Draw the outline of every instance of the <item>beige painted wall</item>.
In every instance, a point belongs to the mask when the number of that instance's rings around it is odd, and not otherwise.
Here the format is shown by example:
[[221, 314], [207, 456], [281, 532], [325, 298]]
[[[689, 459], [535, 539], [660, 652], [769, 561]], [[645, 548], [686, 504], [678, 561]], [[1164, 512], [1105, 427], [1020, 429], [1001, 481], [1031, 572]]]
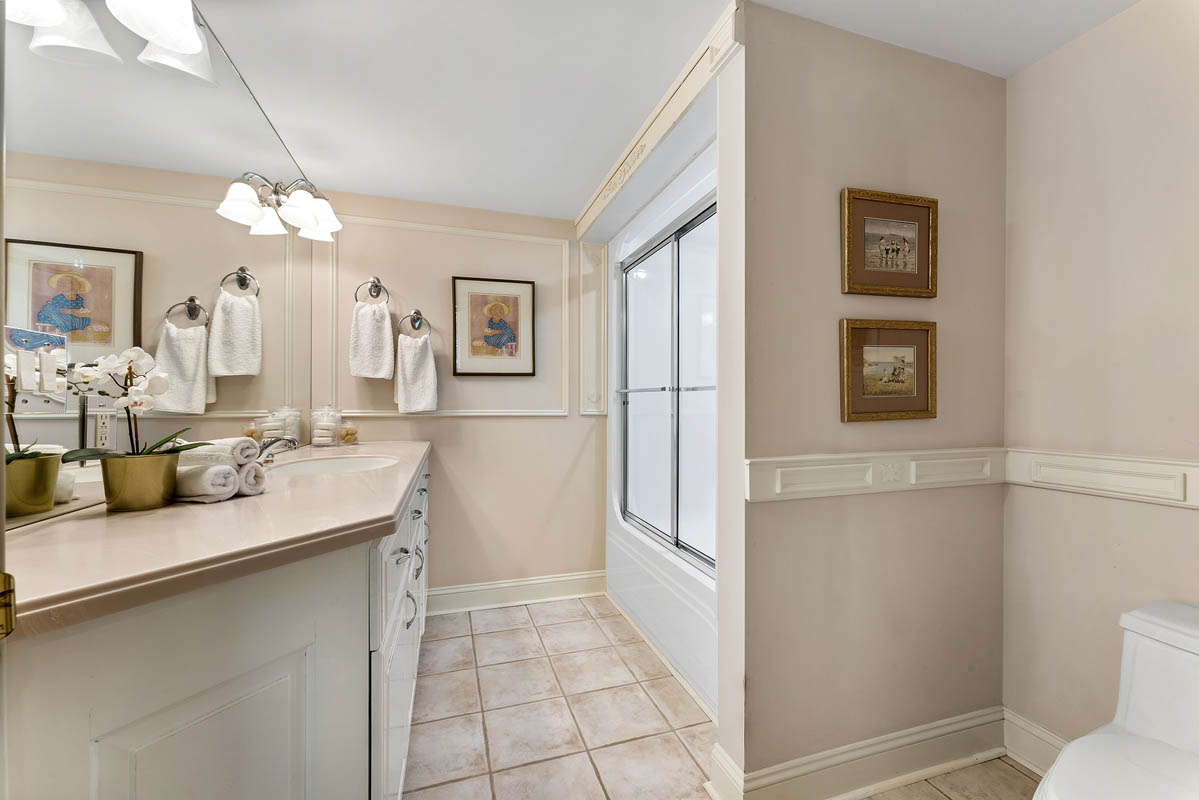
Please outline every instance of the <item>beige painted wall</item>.
[[[603, 503], [605, 482], [605, 418], [578, 416], [577, 346], [578, 322], [577, 248], [571, 222], [341, 193], [330, 197], [345, 225], [334, 246], [315, 244], [313, 276], [313, 405], [334, 401], [339, 408], [364, 412], [355, 417], [369, 439], [427, 439], [433, 444], [430, 520], [437, 530], [430, 556], [431, 583], [435, 587], [596, 570], [604, 568]], [[355, 286], [375, 274], [391, 291], [393, 320], [419, 307], [430, 323], [439, 381], [439, 413], [451, 416], [397, 415], [390, 382], [350, 377], [347, 366], [348, 336]], [[536, 377], [456, 377], [452, 375], [453, 326], [451, 280], [452, 275], [536, 280]], [[496, 413], [484, 416], [452, 416], [463, 411]]]
[[[1199, 65], [1193, 46], [1199, 38], [1199, 6], [1189, 0], [1143, 0], [1014, 77], [1008, 82], [1007, 440], [1009, 445], [1194, 459], [1199, 457], [1199, 438], [1192, 423], [1199, 379], [1184, 358], [1186, 346], [1199, 336], [1192, 300], [1199, 291], [1193, 248], [1194, 183], [1199, 171]], [[1199, 603], [1194, 512], [1010, 486], [1006, 499], [1005, 547], [1004, 704], [1063, 737], [1074, 738], [1110, 719], [1116, 705], [1121, 641], [1118, 614], [1159, 598]]]
[[[998, 445], [1003, 439], [1004, 83], [1000, 79], [750, 3], [746, 23], [746, 180], [745, 355], [745, 455], [750, 458], [826, 452]], [[750, 770], [999, 703], [1001, 692], [1001, 488], [979, 487], [909, 493], [770, 503], [748, 507], [745, 525], [746, 713], [745, 768]], [[845, 185], [932, 196], [940, 199], [940, 296], [934, 300], [896, 299], [839, 294], [839, 192]], [[838, 320], [844, 316], [937, 320], [939, 327], [939, 416], [937, 420], [842, 424], [838, 412]]]

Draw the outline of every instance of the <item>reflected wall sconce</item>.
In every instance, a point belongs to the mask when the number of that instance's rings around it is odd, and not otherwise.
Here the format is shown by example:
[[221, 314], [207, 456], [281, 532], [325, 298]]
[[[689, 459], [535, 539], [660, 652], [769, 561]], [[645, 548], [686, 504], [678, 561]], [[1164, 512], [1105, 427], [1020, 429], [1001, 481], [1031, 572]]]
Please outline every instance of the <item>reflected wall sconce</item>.
[[329, 202], [308, 179], [300, 178], [285, 186], [253, 172], [246, 172], [231, 184], [217, 210], [219, 216], [249, 227], [251, 235], [279, 235], [287, 232], [284, 222], [299, 229], [298, 235], [311, 240], [333, 242], [331, 234], [342, 227]]

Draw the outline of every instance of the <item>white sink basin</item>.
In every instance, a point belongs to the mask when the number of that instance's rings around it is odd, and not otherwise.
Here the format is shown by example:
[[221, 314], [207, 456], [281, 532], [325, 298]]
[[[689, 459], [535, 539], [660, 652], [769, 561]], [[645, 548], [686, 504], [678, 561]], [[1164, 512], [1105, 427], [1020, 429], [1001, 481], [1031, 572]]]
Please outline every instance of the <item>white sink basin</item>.
[[373, 470], [388, 467], [397, 463], [397, 459], [385, 456], [329, 456], [331, 457], [312, 458], [273, 465], [269, 469], [270, 473], [282, 477], [352, 473]]

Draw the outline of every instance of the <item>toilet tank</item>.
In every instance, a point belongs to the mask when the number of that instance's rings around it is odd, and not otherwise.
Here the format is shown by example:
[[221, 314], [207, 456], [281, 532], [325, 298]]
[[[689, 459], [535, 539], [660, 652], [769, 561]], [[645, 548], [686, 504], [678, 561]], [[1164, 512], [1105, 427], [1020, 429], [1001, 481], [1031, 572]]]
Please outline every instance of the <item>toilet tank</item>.
[[1115, 722], [1134, 734], [1164, 741], [1188, 752], [1199, 753], [1199, 607], [1173, 602], [1157, 602], [1121, 616], [1121, 624], [1125, 631], [1124, 636], [1119, 698]]

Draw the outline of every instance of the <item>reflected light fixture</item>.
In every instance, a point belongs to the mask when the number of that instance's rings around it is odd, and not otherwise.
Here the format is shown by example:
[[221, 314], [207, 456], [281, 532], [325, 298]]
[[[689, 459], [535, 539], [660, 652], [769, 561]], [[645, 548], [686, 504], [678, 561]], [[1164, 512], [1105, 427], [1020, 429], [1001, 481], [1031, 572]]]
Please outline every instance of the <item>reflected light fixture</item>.
[[214, 71], [209, 53], [208, 39], [205, 31], [200, 29], [201, 48], [197, 53], [191, 54], [180, 53], [166, 48], [153, 42], [148, 42], [138, 57], [138, 61], [144, 65], [163, 71], [175, 70], [191, 76], [210, 85], [215, 85]]
[[329, 202], [309, 180], [300, 178], [287, 185], [271, 181], [258, 173], [246, 172], [231, 184], [217, 210], [220, 216], [251, 227], [251, 235], [279, 235], [287, 232], [284, 222], [300, 230], [298, 236], [317, 241], [333, 242], [331, 234], [342, 227]]
[[194, 20], [192, 3], [188, 0], [106, 0], [107, 9], [121, 24], [148, 42], [182, 55], [195, 55], [203, 49], [203, 42]]
[[56, 25], [35, 27], [29, 48], [33, 53], [56, 61], [73, 64], [92, 65], [115, 62], [124, 63], [105, 38], [91, 12], [81, 0], [59, 0], [64, 12], [63, 20]]
[[5, 7], [5, 17], [7, 21], [29, 26], [50, 27], [57, 26], [65, 20], [66, 11], [61, 0], [7, 0]]

